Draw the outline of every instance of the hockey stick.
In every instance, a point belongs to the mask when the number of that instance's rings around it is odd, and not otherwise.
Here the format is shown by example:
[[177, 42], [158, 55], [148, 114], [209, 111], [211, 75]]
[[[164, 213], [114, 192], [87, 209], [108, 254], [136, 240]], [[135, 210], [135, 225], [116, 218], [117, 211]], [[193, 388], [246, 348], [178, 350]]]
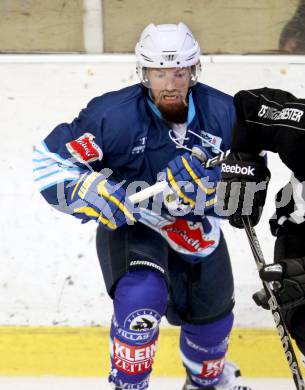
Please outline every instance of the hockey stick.
[[[167, 181], [161, 181], [143, 190], [133, 194], [129, 196], [129, 200], [133, 203], [138, 203], [159, 193], [164, 191], [167, 187]], [[218, 165], [227, 158], [230, 152], [230, 150], [225, 151], [227, 152], [222, 152], [220, 153], [216, 156], [207, 160], [203, 161], [204, 162], [203, 164], [206, 168], [210, 168], [214, 167]]]
[[[286, 326], [275, 295], [274, 295], [272, 283], [263, 281], [263, 286], [267, 296], [270, 309], [279, 335], [281, 340], [285, 355], [289, 365], [297, 390], [305, 390], [305, 385], [296, 357], [288, 331]], [[258, 271], [266, 264], [258, 239], [255, 231], [248, 216], [243, 216], [242, 220], [249, 242], [256, 264]]]

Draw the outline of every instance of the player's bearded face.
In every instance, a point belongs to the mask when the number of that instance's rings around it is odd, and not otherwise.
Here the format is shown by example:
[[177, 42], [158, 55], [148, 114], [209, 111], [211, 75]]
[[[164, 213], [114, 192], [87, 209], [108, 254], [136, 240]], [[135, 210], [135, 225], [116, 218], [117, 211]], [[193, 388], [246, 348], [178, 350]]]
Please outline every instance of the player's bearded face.
[[166, 120], [170, 122], [179, 123], [184, 123], [187, 119], [188, 108], [187, 101], [187, 95], [189, 87], [191, 72], [189, 68], [170, 68], [166, 69], [148, 69], [148, 78], [150, 82], [151, 94], [155, 103]]

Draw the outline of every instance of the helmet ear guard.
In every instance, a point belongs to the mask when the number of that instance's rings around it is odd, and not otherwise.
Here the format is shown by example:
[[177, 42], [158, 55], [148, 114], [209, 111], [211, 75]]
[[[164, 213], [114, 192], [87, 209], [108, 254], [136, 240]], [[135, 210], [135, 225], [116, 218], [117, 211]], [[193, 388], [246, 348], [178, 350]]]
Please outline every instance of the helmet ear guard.
[[198, 79], [200, 76], [202, 68], [200, 60], [196, 65], [191, 66], [191, 72], [190, 87], [195, 85], [197, 83]]
[[136, 72], [142, 85], [148, 88], [150, 88], [150, 82], [147, 73], [147, 68], [142, 66], [138, 63], [136, 67]]

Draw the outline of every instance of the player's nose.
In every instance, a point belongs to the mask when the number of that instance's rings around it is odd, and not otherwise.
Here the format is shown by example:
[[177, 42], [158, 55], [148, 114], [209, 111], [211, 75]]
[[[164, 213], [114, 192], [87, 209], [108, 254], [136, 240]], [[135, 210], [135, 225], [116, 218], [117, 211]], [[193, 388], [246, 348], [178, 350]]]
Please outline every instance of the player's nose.
[[165, 82], [165, 88], [167, 91], [171, 91], [175, 89], [176, 89], [175, 82], [175, 77], [172, 75], [167, 75]]

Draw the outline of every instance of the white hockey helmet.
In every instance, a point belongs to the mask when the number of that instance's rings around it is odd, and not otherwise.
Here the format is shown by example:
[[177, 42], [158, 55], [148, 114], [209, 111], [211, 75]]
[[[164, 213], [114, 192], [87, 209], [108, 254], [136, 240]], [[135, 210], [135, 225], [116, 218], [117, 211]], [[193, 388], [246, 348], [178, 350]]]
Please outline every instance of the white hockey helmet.
[[143, 31], [135, 48], [135, 52], [137, 59], [137, 72], [141, 82], [148, 87], [149, 81], [145, 73], [145, 68], [174, 68], [191, 67], [192, 71], [191, 75], [190, 86], [194, 85], [197, 81], [201, 69], [200, 60], [200, 48], [192, 33], [184, 23], [180, 22], [179, 24], [163, 24], [159, 25], [149, 24]]

